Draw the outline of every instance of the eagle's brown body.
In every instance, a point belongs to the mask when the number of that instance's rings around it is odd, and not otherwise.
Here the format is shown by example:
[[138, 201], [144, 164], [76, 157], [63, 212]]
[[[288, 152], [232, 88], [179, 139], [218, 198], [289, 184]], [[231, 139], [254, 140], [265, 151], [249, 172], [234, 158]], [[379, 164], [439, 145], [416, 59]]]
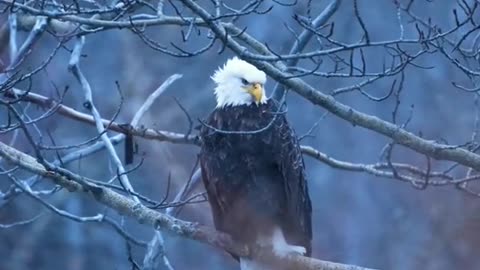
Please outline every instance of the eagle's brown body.
[[[284, 114], [279, 111], [274, 100], [263, 104], [254, 104], [217, 108], [209, 117], [200, 132], [201, 143], [200, 162], [204, 184], [212, 210], [214, 222], [217, 229], [229, 233], [237, 240], [246, 243], [255, 243], [265, 235], [269, 235], [275, 226], [281, 228], [288, 244], [305, 247], [308, 257], [311, 253], [311, 240], [312, 236], [311, 219], [311, 206], [304, 169], [304, 161], [294, 132], [289, 126]], [[238, 135], [238, 131], [246, 132]]]

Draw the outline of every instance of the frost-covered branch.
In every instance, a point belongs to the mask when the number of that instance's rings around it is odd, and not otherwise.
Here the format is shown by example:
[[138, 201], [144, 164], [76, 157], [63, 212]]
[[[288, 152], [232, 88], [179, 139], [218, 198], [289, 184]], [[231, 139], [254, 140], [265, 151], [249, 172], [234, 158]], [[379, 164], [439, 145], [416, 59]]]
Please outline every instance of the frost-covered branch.
[[0, 156], [7, 160], [12, 164], [30, 172], [50, 179], [72, 192], [86, 192], [96, 200], [101, 203], [115, 210], [122, 215], [131, 217], [135, 219], [140, 223], [151, 226], [156, 229], [175, 234], [179, 236], [199, 241], [213, 246], [243, 257], [250, 257], [260, 260], [269, 260], [274, 259], [279, 261], [290, 269], [319, 270], [368, 270], [366, 268], [323, 261], [317, 259], [294, 255], [290, 255], [284, 258], [278, 258], [269, 250], [259, 247], [249, 248], [239, 243], [234, 242], [229, 235], [217, 231], [212, 228], [196, 223], [184, 221], [148, 208], [127, 197], [108, 188], [92, 185], [86, 187], [82, 184], [84, 180], [75, 177], [73, 173], [68, 176], [57, 172], [48, 170], [33, 157], [28, 155], [0, 142]]
[[[400, 174], [400, 178], [391, 171], [391, 169], [387, 163], [379, 163], [365, 164], [338, 160], [319, 150], [302, 144], [301, 149], [304, 154], [334, 168], [349, 171], [367, 173], [379, 177], [398, 179], [407, 182], [420, 184], [424, 183], [427, 176], [427, 172], [415, 166], [401, 163], [394, 163], [393, 166], [400, 172], [405, 172], [409, 174]], [[127, 135], [131, 135], [157, 141], [174, 143], [198, 145], [199, 139], [196, 135], [190, 134], [184, 134], [130, 126], [110, 121], [106, 119], [102, 119], [103, 124], [107, 129]], [[64, 116], [69, 118], [93, 125], [95, 124], [91, 115], [85, 114], [65, 105], [59, 105], [53, 100], [31, 92], [27, 93], [17, 89], [12, 89], [16, 95], [25, 94], [24, 100], [48, 108], [55, 106], [59, 106], [58, 112]], [[429, 185], [452, 185], [464, 182], [476, 181], [479, 177], [475, 175], [463, 178], [456, 178], [444, 172], [439, 172], [431, 171], [428, 176], [434, 178], [429, 180]], [[170, 76], [158, 89], [164, 89], [164, 85], [169, 85], [172, 81]], [[119, 137], [114, 141], [121, 141], [124, 137]], [[144, 110], [139, 110], [137, 114]], [[79, 151], [80, 155], [85, 155]]]

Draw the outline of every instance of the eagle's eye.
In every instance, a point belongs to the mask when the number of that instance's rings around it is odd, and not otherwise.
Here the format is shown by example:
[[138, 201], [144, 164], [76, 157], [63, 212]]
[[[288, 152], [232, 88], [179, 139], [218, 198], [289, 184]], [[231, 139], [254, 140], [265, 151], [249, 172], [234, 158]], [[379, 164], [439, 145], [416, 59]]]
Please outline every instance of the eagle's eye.
[[243, 85], [248, 85], [249, 83], [246, 79], [242, 78], [241, 77], [241, 81]]

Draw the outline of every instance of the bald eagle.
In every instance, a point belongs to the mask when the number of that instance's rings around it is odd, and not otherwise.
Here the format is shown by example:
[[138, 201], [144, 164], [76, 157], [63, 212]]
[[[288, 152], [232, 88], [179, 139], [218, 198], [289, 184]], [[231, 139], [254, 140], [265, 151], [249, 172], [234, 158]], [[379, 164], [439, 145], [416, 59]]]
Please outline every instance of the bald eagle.
[[[274, 100], [267, 99], [264, 90], [266, 74], [247, 62], [233, 57], [223, 67], [218, 69], [212, 77], [216, 84], [215, 93], [217, 104], [215, 109], [203, 124], [200, 131], [201, 151], [199, 157], [203, 180], [211, 208], [215, 226], [219, 230], [230, 234], [235, 240], [251, 245], [270, 247], [278, 257], [293, 253], [310, 256], [312, 235], [311, 222], [311, 206], [305, 174], [303, 157], [296, 137], [279, 106]], [[240, 260], [241, 270], [280, 269], [282, 267], [269, 265], [244, 258], [235, 258]]]

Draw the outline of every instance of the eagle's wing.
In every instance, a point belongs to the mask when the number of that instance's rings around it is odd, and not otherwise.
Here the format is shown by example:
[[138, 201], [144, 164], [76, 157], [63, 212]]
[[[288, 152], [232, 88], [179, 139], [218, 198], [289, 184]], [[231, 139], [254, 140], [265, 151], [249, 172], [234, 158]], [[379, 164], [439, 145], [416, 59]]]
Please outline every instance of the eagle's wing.
[[[217, 132], [213, 129], [204, 125], [199, 133], [202, 140], [202, 146], [199, 158], [203, 182], [208, 195], [209, 202], [212, 210], [213, 218], [216, 228], [223, 231], [227, 231], [228, 224], [225, 224], [225, 215], [232, 211], [232, 203], [235, 199], [245, 196], [239, 187], [243, 185], [244, 175], [237, 173], [242, 170], [242, 164], [239, 156], [232, 153], [234, 149], [235, 137]], [[206, 124], [221, 130], [231, 127], [235, 128], [241, 118], [239, 110], [233, 108], [226, 111], [215, 110], [209, 117]]]
[[[306, 247], [308, 257], [311, 253], [311, 243], [312, 235], [311, 218], [312, 208], [307, 186], [304, 162], [299, 143], [294, 131], [289, 125], [284, 114], [277, 114], [277, 118], [272, 126], [274, 134], [271, 145], [274, 159], [283, 177], [282, 181], [284, 186], [286, 200], [285, 205], [287, 209], [285, 216], [282, 220], [282, 226], [287, 242], [294, 245], [300, 245]], [[274, 101], [270, 101], [272, 110], [278, 112], [277, 106], [274, 103]]]
[[[243, 196], [239, 192], [238, 186], [244, 178], [238, 177], [235, 173], [241, 165], [231, 160], [232, 141], [226, 136], [204, 125], [200, 130], [200, 136], [202, 139], [202, 146], [199, 157], [200, 164], [204, 186], [207, 192], [209, 202], [215, 227], [219, 230], [225, 232], [229, 232], [229, 225], [225, 219], [226, 215], [231, 212], [231, 203], [232, 199]], [[221, 129], [230, 126], [239, 119], [239, 111], [231, 109], [225, 118], [217, 109], [211, 113], [206, 123], [211, 126]], [[223, 184], [222, 179], [229, 179], [228, 184]], [[236, 255], [231, 254], [235, 259], [239, 259]]]

